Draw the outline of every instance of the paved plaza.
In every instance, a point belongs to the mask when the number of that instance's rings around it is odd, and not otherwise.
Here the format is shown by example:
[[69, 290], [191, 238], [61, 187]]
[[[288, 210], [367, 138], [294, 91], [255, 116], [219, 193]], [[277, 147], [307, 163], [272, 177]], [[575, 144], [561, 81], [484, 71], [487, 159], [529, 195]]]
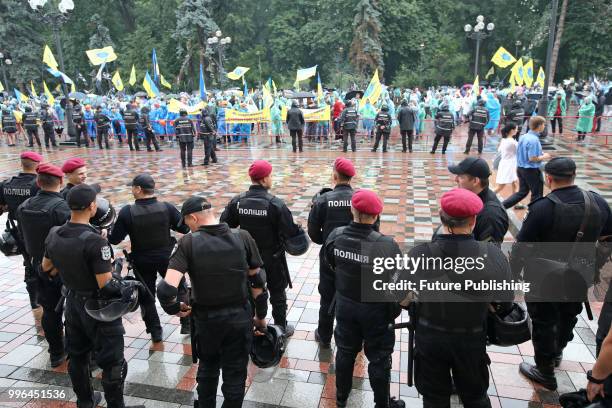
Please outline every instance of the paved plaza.
[[[306, 144], [304, 154], [292, 154], [289, 145], [271, 146], [267, 137], [228, 147], [220, 146], [219, 163], [208, 167], [198, 166], [186, 171], [180, 169], [178, 149], [164, 145], [161, 153], [131, 152], [115, 143], [111, 150], [64, 148], [43, 151], [46, 160], [58, 164], [77, 154], [88, 162], [88, 181], [100, 183], [103, 195], [118, 207], [133, 200], [127, 183], [136, 173], [149, 172], [157, 181], [157, 197], [179, 205], [191, 194], [206, 196], [219, 211], [235, 195], [249, 187], [247, 168], [252, 160], [262, 158], [274, 164], [272, 193], [285, 200], [297, 221], [305, 227], [312, 196], [331, 181], [331, 163], [341, 152], [337, 145]], [[294, 287], [288, 290], [289, 319], [297, 327], [279, 367], [267, 369], [250, 368], [244, 407], [335, 407], [334, 348], [322, 351], [314, 340], [319, 305], [318, 282], [318, 245], [312, 245], [304, 256], [287, 258]], [[353, 186], [375, 189], [385, 201], [380, 231], [408, 243], [429, 238], [438, 224], [438, 197], [455, 184], [447, 169], [448, 163], [463, 159], [464, 137], [454, 137], [446, 155], [429, 155], [431, 140], [426, 138], [416, 142], [414, 154], [403, 154], [395, 137], [391, 153], [370, 153], [368, 143], [358, 143], [358, 152], [343, 154], [354, 161], [357, 171]], [[6, 258], [0, 254], [0, 388], [23, 386], [55, 386], [66, 391], [66, 401], [35, 401], [11, 402], [6, 391], [0, 395], [0, 407], [76, 407], [65, 364], [55, 369], [50, 368], [45, 340], [34, 324], [24, 283], [21, 257]], [[129, 365], [126, 387], [126, 404], [144, 403], [148, 407], [191, 407], [197, 366], [192, 364], [189, 336], [180, 335], [178, 318], [168, 316], [158, 307], [164, 330], [164, 341], [153, 346], [138, 312], [125, 316], [125, 355]], [[529, 407], [553, 407], [558, 405], [558, 394], [586, 386], [586, 372], [594, 362], [596, 321], [589, 321], [584, 313], [579, 319], [573, 341], [568, 345], [557, 373], [559, 392], [546, 391], [517, 373], [519, 363], [533, 360], [533, 349], [530, 342], [513, 347], [489, 347], [491, 370], [489, 393], [494, 407], [512, 408]], [[589, 137], [579, 145], [569, 133], [556, 139], [551, 154], [574, 157], [578, 166], [578, 185], [599, 192], [612, 204], [612, 152], [604, 137]], [[416, 388], [406, 386], [408, 332], [398, 330], [392, 369], [392, 395], [404, 399], [409, 407], [422, 406]], [[373, 396], [368, 382], [367, 359], [360, 353], [354, 372], [353, 390], [349, 400], [349, 407], [373, 407]], [[21, 150], [2, 146], [0, 150], [0, 179], [18, 172], [18, 155]], [[511, 242], [525, 211], [511, 210], [512, 227], [506, 239]], [[483, 158], [492, 161], [498, 138], [488, 138]], [[203, 146], [197, 145], [195, 163], [202, 163]], [[95, 388], [100, 390], [100, 370], [95, 370]], [[404, 312], [398, 320], [407, 318]], [[599, 304], [592, 307], [597, 313]]]

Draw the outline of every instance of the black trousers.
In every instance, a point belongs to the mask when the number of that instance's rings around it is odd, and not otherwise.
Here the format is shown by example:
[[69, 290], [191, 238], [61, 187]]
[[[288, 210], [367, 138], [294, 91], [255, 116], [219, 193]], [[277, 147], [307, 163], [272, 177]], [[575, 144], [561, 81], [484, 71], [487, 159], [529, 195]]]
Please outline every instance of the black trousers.
[[489, 385], [489, 376], [488, 367], [490, 360], [486, 352], [486, 332], [470, 334], [457, 334], [442, 332], [419, 326], [416, 331], [415, 350], [415, 384], [417, 389], [423, 396], [423, 408], [450, 408], [450, 399], [452, 391], [452, 383], [454, 382], [457, 392], [465, 408], [490, 408], [491, 404], [487, 392]]
[[275, 258], [272, 253], [262, 250], [261, 254], [267, 277], [267, 286], [270, 297], [270, 303], [272, 307], [272, 315], [275, 325], [286, 326], [287, 304], [286, 289], [289, 283], [289, 273], [284, 253]]
[[465, 152], [469, 152], [471, 148], [472, 142], [475, 134], [477, 136], [478, 144], [478, 154], [482, 153], [484, 145], [484, 129], [478, 129], [480, 130], [470, 128], [468, 131], [468, 137], [465, 149]]
[[326, 343], [330, 343], [333, 333], [335, 310], [330, 308], [332, 304], [335, 293], [335, 289], [334, 274], [323, 259], [324, 255], [322, 250], [319, 255], [320, 261], [320, 278], [318, 288], [320, 295], [320, 302], [318, 326], [317, 331], [322, 342]]
[[528, 193], [531, 192], [531, 198], [530, 203], [541, 197], [543, 193], [543, 178], [541, 170], [537, 168], [527, 168], [517, 167], [517, 174], [519, 182], [519, 191], [514, 194], [503, 201], [503, 205], [506, 209], [514, 206], [527, 196]]
[[447, 147], [450, 141], [451, 135], [449, 134], [436, 133], [435, 136], [431, 152], [435, 153], [440, 140], [440, 139], [444, 138], [442, 149], [442, 153], [446, 153]]
[[[608, 334], [612, 321], [612, 302], [606, 301], [603, 305], [601, 311], [598, 321], [598, 327], [596, 335], [596, 353], [598, 357], [601, 349], [602, 344], [605, 338]], [[611, 402], [608, 400], [612, 399], [612, 376], [609, 376], [606, 380], [604, 387], [604, 390], [607, 397], [606, 401]]]
[[222, 392], [224, 397], [223, 407], [232, 408], [240, 408], [243, 402], [249, 355], [253, 333], [252, 312], [248, 302], [242, 309], [236, 308], [216, 310], [207, 313], [199, 310], [194, 310], [194, 317], [197, 340], [197, 348], [200, 361], [196, 377], [197, 381], [198, 402], [197, 407], [202, 408], [215, 408], [216, 396], [220, 369], [223, 376]]
[[152, 151], [151, 146], [152, 142], [154, 146], [156, 151], [159, 151], [160, 149], [155, 133], [152, 130], [146, 129], [144, 131], [145, 134], [147, 151]]
[[558, 117], [556, 116], [551, 119], [552, 134], [553, 133], [555, 133], [556, 127], [556, 123], [558, 123], [559, 132], [560, 134], [563, 133], [563, 121], [562, 117]]
[[109, 145], [108, 134], [109, 128], [98, 128], [97, 133], [97, 140], [98, 146], [101, 150], [102, 146], [102, 142], [104, 141], [104, 146], [105, 144], [106, 149], [109, 149]]
[[40, 148], [41, 144], [37, 129], [27, 129], [27, 134], [29, 146], [32, 147], [35, 139], [37, 145], [38, 145]]
[[351, 149], [354, 153], [356, 150], [356, 129], [345, 129], [344, 128], [342, 137], [343, 139], [343, 151], [347, 153], [348, 147], [348, 139], [350, 136]]
[[134, 146], [136, 150], [140, 150], [139, 146], [138, 133], [137, 129], [126, 129], [128, 143], [130, 150], [134, 150]]
[[43, 124], [44, 140], [45, 146], [50, 146], [48, 145], [56, 146], [56, 139], [53, 127], [52, 125], [47, 126]]
[[412, 147], [414, 135], [414, 131], [415, 130], [412, 129], [408, 130], [400, 130], [402, 142], [402, 151], [405, 152], [407, 151], [407, 146], [406, 142], [408, 141], [408, 151], [412, 153]]
[[89, 147], [89, 140], [87, 132], [86, 126], [82, 125], [75, 125], [75, 127], [77, 146], [80, 147], [81, 145], [81, 137], [85, 138], [84, 139], [85, 146]]
[[586, 137], [586, 133], [588, 132], [584, 132], [578, 131], [577, 134], [578, 134], [578, 138], [576, 139], [580, 140], [584, 140]]
[[383, 143], [382, 148], [384, 153], [385, 152], [387, 151], [389, 136], [390, 138], [390, 133], [388, 132], [377, 131], [376, 133], [375, 142], [373, 147], [373, 151], [376, 151], [379, 145], [380, 140], [382, 135], [383, 139]]
[[[23, 254], [24, 260], [23, 264], [25, 273], [24, 280], [29, 297], [32, 310], [33, 309], [39, 307], [39, 281], [38, 276], [36, 270], [32, 266], [29, 260], [30, 256], [24, 252]], [[24, 248], [21, 249], [24, 251]]]
[[573, 330], [577, 322], [577, 316], [582, 310], [582, 303], [576, 302], [557, 303], [555, 302], [527, 302], [527, 309], [532, 321], [532, 340], [535, 354], [534, 358], [536, 363], [539, 367], [552, 367], [553, 360], [563, 352], [563, 350], [573, 338]]
[[387, 407], [390, 399], [390, 374], [392, 362], [391, 358], [395, 341], [395, 333], [387, 328], [389, 321], [386, 304], [365, 304], [354, 301], [336, 293], [336, 315], [337, 325], [334, 332], [337, 349], [335, 362], [336, 366], [336, 395], [338, 401], [347, 401], [351, 390], [354, 366], [357, 354], [363, 349], [369, 362], [368, 369], [370, 385], [374, 393], [374, 399], [376, 406]]
[[205, 155], [204, 160], [204, 164], [208, 164], [210, 159], [212, 159], [212, 162], [215, 163], [217, 162], [217, 158], [215, 149], [216, 149], [216, 134], [207, 134], [203, 135], [204, 143], [204, 151]]
[[192, 166], [192, 158], [193, 154], [194, 142], [179, 142], [180, 151], [180, 155], [182, 166], [183, 167], [185, 167], [187, 163], [190, 166]]
[[61, 292], [62, 282], [58, 275], [51, 280], [47, 277], [40, 276], [39, 272], [38, 279], [38, 303], [43, 307], [43, 315], [41, 321], [42, 327], [45, 333], [45, 337], [49, 345], [48, 353], [52, 356], [58, 356], [64, 354], [65, 348], [64, 343], [62, 311], [56, 312], [56, 308], [61, 298]]
[[[134, 262], [134, 266], [142, 278], [144, 283], [154, 297], [151, 298], [147, 297], [140, 300], [140, 306], [142, 318], [145, 323], [147, 333], [160, 333], [162, 329], [155, 303], [156, 287], [157, 274], [164, 278], [168, 267], [168, 259], [167, 261], [154, 263], [138, 262]], [[178, 289], [178, 297], [179, 301], [189, 304], [188, 293], [186, 283], [184, 277], [180, 283]]]
[[91, 353], [94, 353], [96, 363], [102, 370], [102, 385], [107, 403], [109, 408], [124, 408], [123, 391], [124, 381], [127, 374], [127, 363], [124, 358], [124, 337], [125, 331], [120, 318], [110, 322], [102, 322], [94, 320], [84, 311], [84, 305], [87, 298], [80, 297], [69, 294], [66, 299], [66, 326], [67, 348], [69, 356], [68, 370], [79, 407], [93, 407], [93, 391], [89, 364]]
[[[295, 130], [290, 130], [290, 135], [292, 140], [292, 144], [293, 152], [296, 152], [298, 147], [300, 152], [303, 151], [303, 131], [302, 129], [299, 129]], [[296, 144], [296, 137], [297, 139], [297, 147]]]

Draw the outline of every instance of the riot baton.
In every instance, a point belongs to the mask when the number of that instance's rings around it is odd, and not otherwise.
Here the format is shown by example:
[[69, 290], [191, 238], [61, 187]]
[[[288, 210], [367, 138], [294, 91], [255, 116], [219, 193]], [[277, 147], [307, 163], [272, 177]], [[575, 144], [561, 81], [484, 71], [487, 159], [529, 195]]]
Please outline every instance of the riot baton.
[[414, 361], [414, 344], [415, 326], [411, 315], [411, 320], [408, 322], [396, 323], [398, 324], [393, 323], [388, 325], [388, 330], [394, 330], [398, 329], [407, 328], [409, 332], [408, 351], [408, 361], [407, 384], [409, 387], [413, 387]]
[[592, 321], [594, 320], [593, 314], [591, 309], [590, 304], [588, 301], [585, 301], [584, 304], [587, 315], [589, 320]]
[[133, 261], [130, 254], [126, 251], [128, 250], [123, 249], [122, 251], [126, 260], [127, 260], [128, 264], [128, 272], [129, 270], [133, 271], [133, 272], [135, 276], [143, 285], [142, 285], [145, 289], [149, 296], [155, 301], [155, 297], [150, 290], [146, 284], [144, 280], [133, 264]]

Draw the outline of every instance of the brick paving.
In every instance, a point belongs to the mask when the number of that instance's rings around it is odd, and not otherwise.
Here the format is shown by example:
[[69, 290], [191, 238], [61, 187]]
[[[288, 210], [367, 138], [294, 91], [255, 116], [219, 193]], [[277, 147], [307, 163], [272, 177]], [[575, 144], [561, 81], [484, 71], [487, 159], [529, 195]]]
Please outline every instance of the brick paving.
[[[342, 154], [337, 146], [305, 144], [305, 153], [293, 155], [289, 145], [271, 146], [266, 138], [249, 140], [248, 145], [233, 145], [218, 152], [220, 163], [207, 168], [199, 166], [187, 171], [181, 170], [177, 149], [165, 146], [162, 153], [132, 152], [115, 144], [111, 150], [64, 148], [43, 151], [46, 160], [59, 164], [69, 157], [79, 155], [88, 161], [89, 181], [101, 183], [103, 197], [108, 196], [116, 206], [132, 201], [130, 189], [124, 185], [138, 172], [149, 171], [158, 183], [158, 197], [178, 205], [190, 194], [206, 195], [219, 210], [235, 194], [246, 189], [250, 183], [245, 170], [254, 158], [265, 158], [274, 164], [274, 193], [284, 199], [298, 221], [305, 225], [312, 195], [331, 182], [330, 165], [336, 157]], [[279, 367], [264, 370], [250, 365], [244, 407], [335, 407], [334, 350], [321, 350], [314, 339], [318, 310], [318, 246], [313, 244], [305, 255], [287, 259], [294, 286], [288, 291], [289, 319], [297, 327]], [[428, 238], [439, 222], [437, 200], [441, 193], [455, 185], [445, 166], [450, 162], [461, 160], [465, 138], [461, 136], [453, 138], [446, 156], [428, 154], [431, 139], [417, 141], [414, 154], [402, 154], [396, 138], [392, 139], [394, 149], [385, 155], [369, 152], [369, 144], [359, 143], [358, 152], [345, 154], [355, 162], [358, 171], [353, 186], [376, 189], [384, 199], [385, 206], [380, 230], [408, 243]], [[45, 340], [34, 325], [25, 288], [20, 257], [6, 258], [0, 254], [0, 393], [0, 407], [76, 407], [65, 364], [55, 369], [50, 368]], [[191, 407], [197, 366], [191, 364], [191, 349], [188, 336], [180, 335], [178, 318], [168, 316], [159, 308], [164, 331], [164, 342], [152, 345], [138, 312], [125, 316], [125, 354], [129, 367], [125, 391], [127, 404], [143, 403], [148, 407]], [[559, 391], [550, 393], [518, 374], [518, 363], [533, 360], [533, 349], [530, 342], [514, 347], [489, 347], [491, 377], [489, 391], [494, 408], [552, 407], [558, 404], [558, 392], [573, 391], [586, 385], [585, 373], [594, 363], [596, 325], [583, 314], [579, 319], [574, 338], [565, 351], [563, 363], [557, 372]], [[577, 144], [571, 134], [556, 139], [553, 154], [572, 156], [578, 163], [578, 184], [600, 193], [612, 203], [611, 172], [612, 152], [603, 139], [589, 136], [584, 144]], [[411, 407], [422, 406], [416, 389], [406, 386], [408, 332], [398, 331], [393, 361], [391, 390], [393, 396], [400, 397]], [[350, 407], [373, 407], [373, 396], [367, 378], [367, 360], [360, 354], [354, 372], [353, 390], [349, 402]], [[40, 400], [9, 402], [7, 387], [53, 386], [66, 392], [66, 401]], [[18, 170], [18, 150], [0, 147], [0, 178], [8, 177]], [[483, 157], [492, 161], [498, 138], [493, 137], [488, 140]], [[511, 210], [515, 231], [524, 215], [524, 211]], [[201, 162], [204, 148], [196, 146], [196, 162]], [[101, 389], [98, 369], [94, 373], [96, 389]], [[454, 399], [453, 405], [460, 406], [459, 400]], [[601, 305], [593, 304], [596, 313]], [[398, 320], [407, 319], [405, 312]], [[509, 231], [507, 241], [513, 240]]]

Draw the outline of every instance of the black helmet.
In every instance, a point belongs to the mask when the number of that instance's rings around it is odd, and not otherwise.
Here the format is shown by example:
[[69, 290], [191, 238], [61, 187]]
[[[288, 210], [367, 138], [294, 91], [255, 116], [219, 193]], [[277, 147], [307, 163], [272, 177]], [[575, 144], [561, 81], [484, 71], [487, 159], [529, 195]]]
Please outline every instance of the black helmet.
[[26, 106], [25, 108], [25, 112], [30, 113], [28, 112], [32, 112], [32, 108], [30, 106]]
[[187, 114], [187, 113], [186, 109], [181, 108], [179, 111], [179, 115], [182, 116], [186, 116]]
[[121, 297], [106, 299], [89, 299], [85, 304], [85, 310], [87, 314], [97, 321], [108, 322], [115, 320], [128, 313], [135, 311], [138, 306], [138, 302], [139, 286], [143, 286], [141, 282], [134, 280], [125, 280], [121, 282]]
[[106, 198], [100, 197], [96, 197], [96, 201], [97, 209], [96, 214], [90, 219], [90, 223], [95, 226], [104, 229], [110, 227], [114, 222], [116, 218], [116, 212], [114, 208]]
[[564, 408], [581, 408], [585, 407], [590, 408], [602, 408], [606, 406], [600, 398], [596, 397], [592, 403], [588, 399], [587, 392], [584, 388], [574, 392], [570, 392], [563, 394], [559, 396], [559, 401], [560, 405]]
[[440, 103], [439, 110], [444, 111], [448, 111], [449, 109], [449, 107], [447, 103], [445, 102], [441, 104]]
[[308, 250], [309, 246], [309, 242], [305, 231], [304, 231], [300, 225], [298, 234], [293, 237], [289, 238], [285, 238], [284, 242], [284, 246], [287, 253], [294, 256], [298, 256], [304, 254]]
[[283, 330], [280, 326], [274, 325], [267, 325], [263, 335], [254, 335], [250, 352], [250, 356], [253, 363], [260, 368], [267, 368], [278, 365], [285, 351], [287, 340]]
[[386, 112], [386, 111], [390, 110], [389, 109], [388, 105], [384, 104], [381, 106], [381, 110]]
[[20, 253], [17, 243], [10, 231], [6, 230], [0, 236], [0, 250], [4, 255], [8, 257], [8, 256], [19, 255]]
[[488, 337], [489, 343], [500, 346], [504, 346], [518, 345], [531, 339], [531, 335], [529, 325], [529, 317], [527, 312], [519, 303], [513, 303], [510, 309], [502, 314], [498, 313], [489, 312], [487, 325]]

